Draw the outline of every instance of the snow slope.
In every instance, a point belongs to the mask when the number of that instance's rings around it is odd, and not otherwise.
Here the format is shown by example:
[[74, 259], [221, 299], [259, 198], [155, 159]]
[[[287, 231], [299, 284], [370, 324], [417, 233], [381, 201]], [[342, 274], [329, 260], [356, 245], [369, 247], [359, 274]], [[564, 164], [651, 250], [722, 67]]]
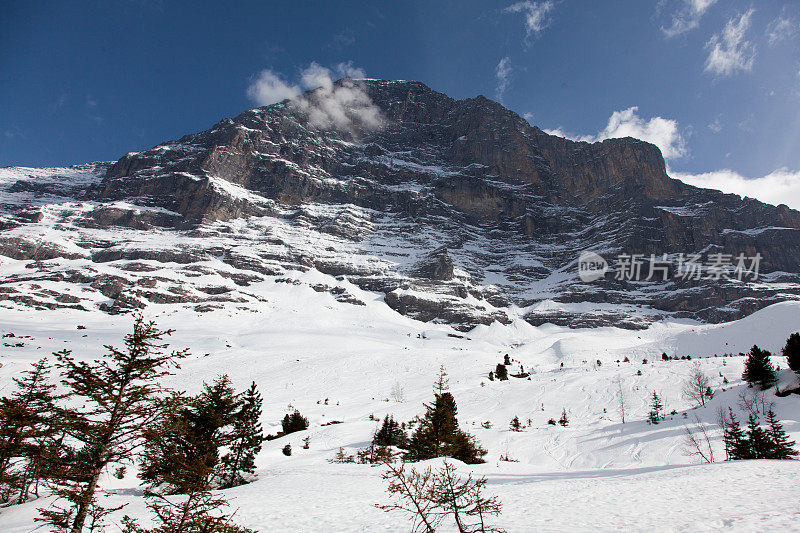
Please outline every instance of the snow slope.
[[[508, 325], [479, 326], [464, 335], [447, 326], [417, 322], [392, 311], [378, 295], [313, 270], [288, 273], [299, 285], [269, 278], [246, 287], [260, 303], [257, 309], [230, 305], [202, 314], [177, 304], [151, 304], [144, 313], [164, 328], [174, 328], [173, 347], [190, 347], [192, 355], [165, 385], [194, 392], [217, 375], [227, 372], [239, 390], [255, 380], [264, 398], [264, 431], [275, 433], [284, 414], [295, 407], [311, 420], [310, 429], [266, 443], [257, 460], [258, 481], [226, 491], [239, 523], [261, 531], [409, 531], [405, 518], [383, 513], [371, 505], [386, 501], [380, 467], [327, 462], [341, 445], [351, 454], [368, 443], [379, 419], [389, 412], [402, 421], [422, 413], [439, 366], [445, 365], [459, 410], [459, 422], [489, 450], [486, 465], [459, 465], [459, 471], [488, 477], [488, 491], [499, 496], [505, 509], [495, 523], [510, 531], [678, 530], [682, 531], [798, 529], [797, 484], [800, 462], [755, 461], [701, 465], [684, 453], [683, 427], [697, 417], [711, 429], [718, 459], [723, 452], [714, 420], [719, 405], [736, 405], [741, 385], [742, 358], [721, 356], [747, 350], [753, 343], [777, 353], [790, 333], [799, 329], [800, 302], [776, 304], [735, 323], [712, 325], [670, 321], [658, 322], [639, 332], [614, 328], [572, 329], [548, 325], [534, 327], [519, 319]], [[67, 347], [80, 357], [98, 357], [107, 343], [118, 344], [131, 325], [131, 316], [68, 309], [36, 310], [0, 301], [0, 334], [13, 333], [0, 348], [0, 396], [10, 393], [12, 379], [36, 359]], [[106, 479], [109, 504], [129, 504], [113, 516], [110, 531], [118, 531], [120, 515], [147, 516], [133, 467], [124, 480]], [[710, 377], [716, 395], [707, 407], [694, 409], [680, 396], [681, 383], [695, 360]], [[0, 531], [32, 532], [37, 508], [50, 503], [49, 497], [0, 510]], [[800, 397], [775, 398], [776, 412], [793, 438], [800, 441]], [[532, 374], [530, 379], [488, 382], [487, 374], [506, 354]], [[655, 389], [675, 414], [657, 426], [645, 424], [649, 397]], [[367, 305], [350, 305], [309, 287], [317, 283], [342, 288]], [[622, 381], [627, 423], [620, 423], [616, 377]], [[565, 408], [571, 421], [567, 428], [547, 425], [548, 418], [558, 418]], [[521, 432], [508, 431], [508, 422], [516, 415], [528, 426]], [[693, 361], [661, 361], [661, 353], [692, 356]], [[396, 383], [404, 389], [404, 402], [389, 397]], [[781, 374], [781, 387], [796, 379], [785, 369]], [[294, 455], [286, 458], [280, 450], [287, 442], [293, 445]], [[301, 449], [301, 439], [310, 436], [310, 450]], [[519, 462], [499, 461], [502, 454]], [[343, 423], [322, 426], [333, 419]]]

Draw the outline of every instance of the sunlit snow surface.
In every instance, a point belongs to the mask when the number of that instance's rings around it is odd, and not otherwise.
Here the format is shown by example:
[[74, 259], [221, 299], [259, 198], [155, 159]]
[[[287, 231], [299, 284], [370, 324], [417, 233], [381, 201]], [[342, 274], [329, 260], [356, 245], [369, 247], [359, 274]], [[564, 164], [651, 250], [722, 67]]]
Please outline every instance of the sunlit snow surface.
[[[226, 491], [240, 524], [262, 531], [409, 531], [405, 518], [383, 513], [371, 505], [387, 501], [379, 467], [327, 462], [341, 445], [349, 454], [368, 443], [377, 423], [368, 419], [391, 413], [402, 422], [422, 412], [439, 365], [445, 365], [459, 410], [459, 420], [489, 451], [486, 465], [458, 465], [460, 471], [488, 477], [488, 491], [501, 497], [505, 511], [495, 522], [509, 531], [716, 530], [794, 530], [799, 517], [796, 494], [800, 462], [754, 461], [701, 465], [683, 453], [683, 426], [696, 416], [712, 425], [719, 405], [735, 405], [741, 389], [742, 358], [720, 356], [747, 350], [753, 343], [777, 353], [788, 335], [799, 328], [800, 304], [793, 302], [774, 305], [737, 322], [718, 325], [660, 322], [641, 332], [608, 328], [577, 330], [552, 326], [533, 327], [519, 319], [510, 325], [481, 326], [463, 335], [446, 326], [420, 323], [395, 313], [385, 305], [381, 296], [312, 270], [291, 273], [299, 285], [267, 279], [246, 288], [259, 301], [257, 309], [238, 309], [232, 305], [205, 314], [177, 305], [150, 305], [144, 313], [164, 328], [174, 328], [173, 347], [189, 347], [192, 355], [164, 385], [196, 392], [204, 381], [226, 372], [240, 390], [255, 380], [264, 398], [263, 426], [274, 434], [284, 413], [295, 407], [311, 420], [310, 429], [266, 443], [257, 460], [258, 481]], [[100, 356], [103, 344], [118, 344], [131, 326], [131, 316], [110, 316], [98, 311], [40, 310], [4, 307], [0, 309], [0, 331], [30, 338], [5, 338], [24, 347], [0, 347], [0, 392], [9, 394], [13, 378], [39, 358], [66, 347], [83, 359]], [[661, 353], [692, 356], [710, 377], [716, 395], [706, 408], [691, 409], [679, 392], [692, 361], [660, 361]], [[122, 514], [147, 517], [133, 467], [124, 480], [105, 479], [109, 505], [129, 504], [113, 516], [110, 531], [117, 531]], [[1, 531], [32, 532], [37, 508], [51, 503], [45, 499], [0, 510]], [[774, 398], [777, 413], [794, 439], [800, 440], [800, 401], [797, 396]], [[506, 354], [533, 373], [530, 379], [489, 382], [485, 376]], [[655, 427], [645, 423], [649, 397], [655, 389], [676, 414]], [[357, 306], [336, 301], [330, 293], [313, 291], [315, 282], [341, 286], [367, 305]], [[627, 406], [627, 424], [619, 423], [615, 377], [621, 377]], [[547, 419], [559, 416], [565, 407], [571, 421], [567, 428], [548, 426]], [[516, 415], [531, 426], [518, 433], [508, 431], [508, 422]], [[406, 391], [404, 403], [388, 398], [396, 382]], [[717, 428], [710, 426], [718, 459], [724, 455]], [[789, 371], [781, 371], [781, 388], [796, 379]], [[279, 450], [290, 442], [295, 453], [287, 458]], [[310, 437], [310, 450], [300, 447], [305, 436]], [[520, 462], [499, 462], [501, 453]], [[321, 426], [331, 420], [342, 420], [341, 424]], [[491, 430], [480, 426], [490, 420]]]

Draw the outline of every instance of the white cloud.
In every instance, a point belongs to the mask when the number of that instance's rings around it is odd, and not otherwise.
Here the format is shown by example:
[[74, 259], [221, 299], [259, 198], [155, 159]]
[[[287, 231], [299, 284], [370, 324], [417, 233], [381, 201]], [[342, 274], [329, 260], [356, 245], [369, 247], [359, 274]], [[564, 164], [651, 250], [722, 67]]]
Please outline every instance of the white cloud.
[[276, 73], [268, 69], [260, 72], [259, 77], [251, 83], [247, 90], [248, 97], [260, 106], [268, 105], [295, 97], [302, 91], [298, 85], [288, 83]]
[[366, 77], [365, 71], [364, 70], [353, 65], [352, 60], [347, 62], [341, 62], [334, 66], [335, 70], [340, 77], [348, 77], [354, 79], [362, 79]]
[[531, 37], [537, 37], [543, 30], [549, 26], [550, 22], [548, 15], [554, 8], [554, 3], [550, 0], [539, 2], [535, 2], [528, 0], [524, 0], [511, 5], [503, 10], [508, 13], [522, 13], [525, 19], [526, 37], [528, 43]]
[[745, 39], [746, 33], [750, 26], [752, 15], [755, 9], [751, 9], [737, 17], [731, 18], [726, 24], [721, 34], [714, 34], [706, 44], [706, 48], [711, 49], [705, 65], [705, 70], [721, 76], [729, 76], [738, 71], [751, 71], [756, 53], [755, 45]]
[[[300, 80], [299, 84], [290, 83], [271, 70], [263, 70], [259, 76], [249, 87], [247, 91], [248, 96], [259, 105], [267, 105], [288, 99], [291, 105], [307, 115], [309, 124], [314, 127], [350, 130], [357, 128], [378, 128], [382, 122], [380, 111], [374, 104], [361, 86], [354, 80], [366, 76], [362, 69], [353, 66], [352, 62], [340, 63], [334, 66], [333, 71], [314, 62], [302, 70], [299, 75]], [[334, 70], [339, 77], [346, 77], [340, 83], [334, 84]], [[314, 90], [304, 95], [300, 95], [302, 89]]]
[[508, 87], [511, 80], [512, 68], [510, 64], [510, 58], [507, 56], [500, 60], [496, 68], [495, 74], [497, 79], [496, 94], [498, 100], [502, 101], [504, 94]]
[[787, 40], [793, 37], [797, 32], [797, 23], [790, 18], [779, 14], [767, 27], [766, 33], [769, 44], [772, 46], [783, 40]]
[[682, 0], [682, 6], [674, 11], [671, 18], [671, 25], [668, 27], [661, 26], [661, 31], [669, 38], [682, 34], [698, 27], [701, 19], [706, 12], [718, 0]]
[[757, 199], [764, 202], [776, 205], [782, 203], [794, 209], [800, 209], [800, 171], [791, 171], [786, 168], [781, 168], [765, 176], [756, 178], [747, 178], [736, 172], [728, 169], [705, 173], [695, 174], [676, 172], [669, 172], [670, 176], [679, 179], [688, 184], [700, 187], [717, 189], [727, 193], [732, 193]]
[[595, 142], [610, 138], [632, 137], [646, 141], [656, 145], [661, 151], [665, 159], [677, 159], [686, 154], [685, 140], [679, 129], [677, 121], [660, 117], [653, 117], [648, 120], [637, 115], [638, 107], [634, 106], [627, 109], [613, 112], [604, 130], [594, 135], [571, 136], [565, 133], [563, 129], [545, 130], [547, 133], [580, 141]]
[[715, 120], [707, 125], [708, 129], [710, 130], [714, 133], [718, 133], [722, 130], [722, 126], [721, 121], [719, 116], [715, 118]]

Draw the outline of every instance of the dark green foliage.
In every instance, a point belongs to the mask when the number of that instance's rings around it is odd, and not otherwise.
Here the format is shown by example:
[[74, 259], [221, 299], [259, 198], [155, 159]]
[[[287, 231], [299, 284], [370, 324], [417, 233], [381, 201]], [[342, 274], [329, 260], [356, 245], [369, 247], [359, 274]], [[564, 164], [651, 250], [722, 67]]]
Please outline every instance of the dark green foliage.
[[405, 447], [407, 439], [406, 433], [401, 429], [399, 424], [394, 419], [391, 415], [386, 415], [380, 428], [375, 434], [373, 438], [372, 444], [376, 446], [388, 446]]
[[511, 420], [510, 425], [510, 429], [513, 431], [518, 432], [522, 430], [522, 426], [518, 417], [518, 416], [514, 415], [516, 416]]
[[167, 345], [161, 342], [172, 331], [162, 331], [139, 316], [135, 319], [133, 332], [124, 338], [125, 348], [121, 350], [106, 345], [108, 352], [100, 360], [76, 361], [68, 350], [55, 353], [58, 368], [61, 372], [63, 385], [77, 407], [61, 408], [69, 439], [62, 444], [58, 463], [58, 472], [49, 479], [54, 494], [68, 502], [66, 506], [55, 506], [39, 510], [42, 516], [39, 520], [49, 525], [51, 530], [80, 533], [87, 522], [97, 524], [108, 511], [98, 506], [96, 500], [97, 484], [102, 474], [110, 463], [129, 460], [133, 451], [140, 443], [141, 431], [157, 419], [161, 411], [159, 400], [161, 391], [160, 382], [187, 352], [166, 352]]
[[476, 443], [475, 438], [458, 428], [457, 409], [455, 401], [451, 393], [443, 392], [435, 395], [434, 405], [425, 405], [426, 412], [412, 436], [408, 445], [407, 459], [415, 461], [447, 456], [472, 464], [484, 462], [482, 458], [487, 452]]
[[189, 494], [187, 499], [177, 503], [170, 500], [166, 496], [150, 493], [147, 506], [155, 515], [156, 527], [151, 529], [142, 528], [137, 522], [128, 516], [123, 517], [123, 533], [255, 533], [254, 531], [231, 523], [232, 517], [219, 512], [227, 504], [223, 498], [214, 496], [210, 493], [205, 491], [196, 491]]
[[357, 462], [361, 464], [369, 464], [374, 465], [379, 464], [390, 463], [394, 461], [397, 454], [388, 446], [379, 446], [373, 444], [357, 451]]
[[222, 457], [221, 464], [221, 488], [231, 487], [247, 483], [242, 474], [253, 474], [255, 469], [255, 456], [261, 449], [265, 439], [261, 425], [259, 421], [261, 415], [262, 399], [254, 381], [248, 390], [242, 394], [239, 404], [239, 409], [234, 416], [233, 425], [229, 438], [229, 452]]
[[800, 333], [795, 332], [791, 334], [787, 340], [786, 344], [782, 350], [782, 354], [787, 360], [788, 367], [796, 373], [800, 374]]
[[296, 410], [290, 414], [286, 414], [282, 421], [283, 434], [288, 434], [299, 431], [302, 431], [308, 428], [309, 424], [308, 419], [302, 416], [298, 410]]
[[291, 444], [286, 444], [282, 449], [282, 453], [286, 456], [291, 456], [292, 454], [292, 449]]
[[771, 352], [763, 350], [754, 345], [747, 355], [744, 365], [744, 371], [742, 375], [742, 379], [751, 384], [760, 386], [763, 391], [769, 388], [777, 381], [775, 370], [770, 360]]
[[724, 427], [724, 439], [727, 459], [731, 460], [748, 459], [793, 459], [798, 453], [793, 447], [795, 443], [789, 439], [771, 408], [767, 414], [767, 422], [770, 427], [766, 430], [760, 426], [758, 419], [752, 412], [749, 416], [746, 434], [742, 429], [729, 407], [729, 414]]
[[653, 424], [658, 424], [664, 418], [663, 413], [663, 409], [664, 407], [661, 399], [654, 390], [651, 400], [651, 409], [648, 416], [648, 421]]
[[799, 454], [794, 448], [795, 442], [790, 440], [772, 409], [767, 412], [767, 421], [769, 428], [767, 431], [767, 436], [769, 440], [770, 447], [767, 453], [767, 458], [784, 460], [793, 458]]
[[48, 381], [51, 368], [46, 359], [40, 359], [30, 370], [24, 371], [22, 378], [13, 378], [17, 389], [8, 397], [0, 398], [0, 502], [8, 502], [13, 492], [18, 503], [26, 501], [31, 491], [37, 496], [40, 481], [47, 478], [56, 464], [64, 432], [61, 413], [54, 403], [63, 398], [55, 394], [55, 385]]
[[490, 381], [494, 381], [494, 372], [492, 371], [490, 371], [488, 375], [488, 378]]
[[498, 363], [495, 370], [495, 375], [497, 379], [501, 381], [506, 380], [508, 380], [508, 375], [507, 370], [505, 365]]
[[176, 394], [165, 402], [163, 415], [158, 423], [144, 431], [145, 442], [140, 464], [139, 478], [152, 486], [158, 486], [167, 493], [182, 493], [186, 494], [208, 487], [218, 460], [218, 449], [215, 442], [211, 441], [205, 429], [196, 427], [190, 412], [194, 409], [194, 400]]
[[749, 448], [749, 444], [745, 434], [735, 416], [729, 406], [729, 414], [725, 422], [723, 439], [725, 444], [726, 456], [728, 460], [733, 460], [749, 458], [750, 453]]
[[563, 411], [562, 412], [561, 416], [558, 421], [558, 424], [564, 427], [568, 426], [569, 421], [567, 415], [565, 408], [561, 410]]
[[503, 364], [505, 365], [509, 365], [512, 363], [508, 354], [505, 354], [504, 356], [504, 360]]
[[191, 399], [176, 394], [165, 405], [165, 413], [157, 425], [145, 431], [145, 449], [142, 457], [139, 477], [153, 486], [161, 486], [169, 493], [189, 493], [215, 488], [230, 487], [246, 483], [245, 474], [253, 474], [255, 466], [254, 461], [264, 439], [259, 420], [261, 412], [261, 397], [254, 383], [242, 394], [236, 394], [227, 375], [222, 375], [211, 384], [204, 384], [203, 392]]
[[766, 458], [769, 453], [770, 445], [767, 433], [760, 427], [758, 419], [752, 412], [749, 416], [746, 436], [748, 444], [749, 453], [747, 459], [759, 459]]

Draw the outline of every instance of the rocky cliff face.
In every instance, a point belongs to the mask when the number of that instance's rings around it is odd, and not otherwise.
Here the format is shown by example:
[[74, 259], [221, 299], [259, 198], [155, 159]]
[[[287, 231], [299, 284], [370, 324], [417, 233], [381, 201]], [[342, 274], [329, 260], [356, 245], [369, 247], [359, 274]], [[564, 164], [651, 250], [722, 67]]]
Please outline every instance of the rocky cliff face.
[[[84, 258], [86, 272], [98, 264], [116, 264], [122, 288], [103, 302], [108, 310], [122, 310], [158, 301], [210, 306], [209, 300], [245, 299], [235, 281], [281, 277], [293, 269], [313, 269], [383, 294], [389, 307], [418, 319], [452, 322], [462, 328], [520, 316], [533, 323], [553, 322], [577, 326], [611, 324], [638, 328], [663, 315], [714, 321], [733, 319], [797, 294], [800, 265], [800, 212], [689, 186], [669, 177], [657, 147], [628, 137], [591, 144], [550, 136], [500, 105], [483, 97], [457, 101], [416, 82], [342, 80], [336, 83], [368, 107], [369, 116], [347, 109], [335, 116], [323, 90], [293, 100], [251, 110], [202, 132], [125, 156], [115, 163], [54, 171], [11, 169], [6, 171], [0, 253], [31, 264], [39, 276], [69, 277], [64, 267], [34, 263], [44, 258]], [[762, 254], [758, 283], [721, 279], [642, 281], [615, 280], [612, 275], [587, 284], [578, 278], [576, 262], [581, 250], [593, 250], [608, 258], [620, 253], [675, 257], [681, 253]], [[204, 269], [234, 280], [225, 291], [168, 286], [155, 297], [134, 273], [168, 264]], [[21, 280], [7, 275], [2, 285], [11, 290]]]

